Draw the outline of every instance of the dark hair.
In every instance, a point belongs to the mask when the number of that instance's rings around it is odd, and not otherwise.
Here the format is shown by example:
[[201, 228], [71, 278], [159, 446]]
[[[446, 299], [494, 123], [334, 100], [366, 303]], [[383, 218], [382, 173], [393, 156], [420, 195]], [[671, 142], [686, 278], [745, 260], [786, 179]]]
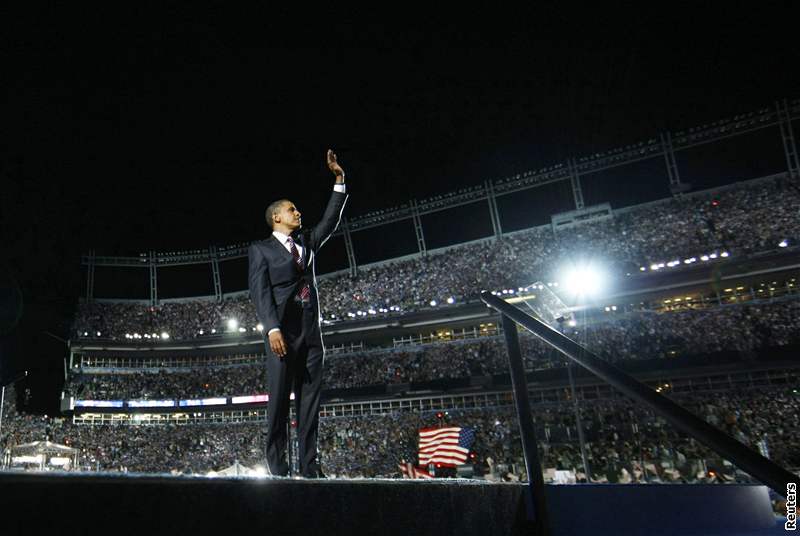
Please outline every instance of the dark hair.
[[267, 223], [272, 230], [273, 228], [273, 215], [279, 212], [282, 206], [285, 202], [289, 202], [289, 199], [280, 199], [271, 203], [267, 208], [265, 212], [265, 218]]

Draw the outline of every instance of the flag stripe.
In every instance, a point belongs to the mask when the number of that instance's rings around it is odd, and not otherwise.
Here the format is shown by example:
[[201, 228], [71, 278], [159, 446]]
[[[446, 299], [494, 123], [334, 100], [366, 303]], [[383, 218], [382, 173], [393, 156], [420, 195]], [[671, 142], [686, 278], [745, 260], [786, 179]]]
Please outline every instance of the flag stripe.
[[422, 469], [415, 467], [410, 463], [405, 465], [399, 464], [398, 466], [401, 472], [405, 477], [413, 479], [417, 478], [426, 479], [431, 479], [434, 477], [426, 471]]
[[459, 433], [447, 433], [445, 434], [440, 434], [436, 436], [424, 437], [420, 437], [420, 442], [424, 442], [427, 443], [439, 441], [445, 439], [459, 439]]
[[432, 463], [462, 464], [466, 461], [466, 458], [440, 457], [435, 457], [427, 459], [420, 461], [421, 465], [427, 466]]
[[454, 463], [462, 463], [466, 462], [466, 457], [460, 457], [438, 456], [433, 457], [420, 459], [420, 465], [427, 466], [431, 463], [439, 462]]
[[460, 433], [454, 432], [448, 432], [446, 433], [442, 433], [434, 436], [430, 436], [420, 437], [420, 441], [427, 441], [425, 442], [435, 441], [439, 440], [443, 438], [458, 438]]
[[470, 450], [455, 446], [442, 446], [440, 447], [436, 447], [425, 449], [420, 449], [420, 455], [425, 454], [429, 454], [437, 452], [446, 452], [461, 453], [468, 454]]
[[454, 432], [459, 433], [461, 429], [460, 427], [446, 427], [442, 428], [428, 428], [420, 429], [419, 434], [421, 437], [425, 437], [438, 434], [444, 432]]
[[420, 436], [420, 441], [435, 441], [444, 438], [450, 437], [457, 438], [461, 435], [457, 432], [445, 432], [439, 434], [428, 436]]
[[435, 448], [441, 446], [459, 446], [459, 440], [445, 440], [435, 443], [420, 443], [419, 448], [422, 449]]
[[440, 450], [436, 450], [438, 451], [424, 452], [419, 454], [421, 460], [423, 457], [428, 458], [439, 455], [446, 456], [461, 456], [465, 457], [468, 455], [468, 451], [462, 451]]

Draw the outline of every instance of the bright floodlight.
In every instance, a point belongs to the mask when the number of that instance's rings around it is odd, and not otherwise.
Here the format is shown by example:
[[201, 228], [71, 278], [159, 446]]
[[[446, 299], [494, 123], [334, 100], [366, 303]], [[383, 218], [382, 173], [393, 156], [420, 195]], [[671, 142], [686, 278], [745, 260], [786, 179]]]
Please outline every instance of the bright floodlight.
[[169, 339], [169, 334], [166, 332], [162, 332], [161, 337], [163, 339]]
[[788, 247], [788, 241], [785, 239], [778, 244], [779, 247], [784, 248]]
[[597, 267], [590, 265], [585, 265], [567, 270], [561, 282], [566, 292], [575, 296], [591, 296], [599, 294], [604, 285], [604, 277]]
[[455, 301], [453, 297], [449, 297], [447, 300], [448, 305], [449, 304], [453, 304]]
[[263, 332], [264, 327], [263, 326], [260, 322], [256, 327], [256, 328], [259, 332]]
[[237, 320], [232, 318], [233, 319], [229, 319], [227, 324], [228, 328], [232, 331], [236, 330], [238, 327], [238, 322]]
[[437, 304], [436, 300], [431, 300], [430, 302], [430, 306], [435, 307]]

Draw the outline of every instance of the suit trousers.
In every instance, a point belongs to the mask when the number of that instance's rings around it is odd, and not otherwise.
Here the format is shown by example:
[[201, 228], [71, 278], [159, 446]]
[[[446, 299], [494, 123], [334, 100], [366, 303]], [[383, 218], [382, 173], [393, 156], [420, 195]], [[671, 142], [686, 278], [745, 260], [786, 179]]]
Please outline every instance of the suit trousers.
[[271, 474], [285, 476], [288, 472], [288, 464], [286, 460], [287, 440], [287, 422], [291, 392], [295, 393], [295, 410], [297, 417], [298, 452], [301, 474], [312, 472], [318, 467], [317, 444], [320, 399], [324, 354], [317, 310], [311, 303], [302, 304], [290, 299], [281, 326], [281, 332], [288, 347], [287, 355], [280, 359], [271, 350], [267, 341], [267, 366], [269, 393], [267, 409], [267, 441], [266, 454], [268, 466]]

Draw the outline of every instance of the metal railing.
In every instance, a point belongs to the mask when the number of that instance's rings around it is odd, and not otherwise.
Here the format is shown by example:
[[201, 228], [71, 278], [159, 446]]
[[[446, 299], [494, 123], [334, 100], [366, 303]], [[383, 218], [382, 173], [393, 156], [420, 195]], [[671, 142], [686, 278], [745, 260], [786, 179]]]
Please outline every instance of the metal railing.
[[[780, 496], [785, 496], [788, 482], [796, 482], [797, 476], [757, 453], [672, 401], [589, 351], [543, 322], [488, 292], [483, 292], [480, 299], [503, 315], [514, 389], [523, 438], [523, 448], [527, 464], [538, 465], [538, 457], [529, 406], [520, 402], [527, 402], [527, 393], [522, 372], [522, 360], [517, 337], [517, 331], [513, 323], [520, 325], [573, 361], [623, 393], [651, 410], [693, 438], [716, 452], [772, 489]], [[534, 500], [542, 501], [540, 507], [545, 508], [543, 486], [531, 479]], [[529, 474], [534, 475], [533, 469], [529, 467]], [[547, 513], [537, 508], [537, 512]]]

